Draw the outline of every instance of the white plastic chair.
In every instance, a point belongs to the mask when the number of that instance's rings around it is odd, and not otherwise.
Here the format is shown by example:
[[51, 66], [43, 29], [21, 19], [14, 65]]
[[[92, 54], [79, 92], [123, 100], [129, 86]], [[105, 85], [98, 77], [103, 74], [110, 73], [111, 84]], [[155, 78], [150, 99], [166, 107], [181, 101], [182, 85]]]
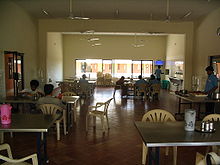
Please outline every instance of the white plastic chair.
[[[173, 115], [169, 112], [165, 110], [159, 109], [149, 110], [144, 116], [143, 115], [142, 122], [163, 122], [172, 121], [172, 122], [176, 121]], [[148, 150], [148, 149], [144, 142], [143, 144], [142, 157], [142, 164], [145, 165], [146, 163], [146, 158]], [[177, 163], [177, 147], [173, 147], [173, 164], [176, 165]], [[166, 149], [166, 155], [168, 155], [169, 148], [167, 146]]]
[[113, 98], [110, 99], [105, 102], [97, 102], [95, 106], [89, 106], [89, 107], [86, 117], [86, 131], [88, 131], [88, 121], [90, 116], [94, 117], [93, 118], [93, 124], [94, 128], [96, 124], [96, 117], [99, 117], [101, 119], [102, 129], [103, 127], [103, 131], [104, 133], [106, 129], [104, 122], [105, 118], [106, 120], [107, 128], [109, 129], [108, 112], [107, 113], [108, 109], [110, 103]]
[[57, 140], [60, 140], [60, 124], [63, 120], [63, 123], [64, 135], [66, 135], [66, 110], [65, 110], [62, 108], [54, 104], [43, 104], [39, 106], [39, 107], [43, 114], [57, 115], [55, 114], [60, 113], [62, 114], [60, 118], [59, 118], [55, 121], [56, 125], [57, 133]]
[[0, 151], [5, 150], [7, 150], [7, 156], [5, 156], [1, 154], [0, 155], [0, 159], [4, 161], [6, 161], [1, 165], [31, 165], [30, 163], [24, 162], [30, 159], [32, 160], [32, 165], [38, 165], [38, 163], [37, 154], [33, 154], [25, 157], [23, 158], [17, 159], [13, 159], [12, 153], [10, 148], [9, 144], [1, 144], [0, 147]]
[[76, 96], [78, 95], [74, 92], [64, 92], [63, 91], [62, 96]]

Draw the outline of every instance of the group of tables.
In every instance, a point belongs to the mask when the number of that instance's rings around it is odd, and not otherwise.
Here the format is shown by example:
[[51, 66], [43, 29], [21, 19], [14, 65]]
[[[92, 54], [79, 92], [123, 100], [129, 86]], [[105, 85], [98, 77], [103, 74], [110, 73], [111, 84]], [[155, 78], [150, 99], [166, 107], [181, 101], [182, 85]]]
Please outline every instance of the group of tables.
[[[33, 132], [37, 133], [37, 152], [39, 163], [40, 164], [44, 164], [42, 163], [48, 162], [47, 151], [47, 145], [46, 134], [49, 130], [49, 129], [53, 124], [59, 117], [59, 115], [58, 114], [53, 116], [51, 115], [40, 114], [22, 113], [15, 113], [17, 114], [12, 114], [11, 124], [7, 125], [0, 124], [0, 134], [2, 134], [5, 132]], [[79, 96], [64, 96], [62, 99], [63, 102], [66, 103], [67, 107], [66, 112], [67, 110], [67, 117], [66, 115], [67, 121], [67, 132], [71, 126], [72, 126], [73, 122], [72, 118], [74, 117], [74, 122], [76, 122], [76, 105], [79, 98]], [[23, 104], [21, 105], [28, 104], [36, 104], [38, 100], [34, 100], [30, 98], [24, 97], [7, 97], [5, 98], [0, 98], [0, 103], [11, 103], [18, 105]], [[73, 111], [73, 115], [72, 117], [72, 113]]]
[[[185, 131], [184, 128], [184, 122], [178, 122], [180, 121], [172, 122], [167, 122], [163, 123], [147, 122], [135, 121], [135, 125], [145, 145], [150, 148], [156, 148], [156, 152], [152, 153], [152, 150], [149, 150], [149, 165], [152, 165], [153, 159], [154, 159], [156, 165], [160, 165], [159, 156], [160, 152], [159, 147], [188, 146], [209, 146], [220, 145], [220, 123], [214, 123], [214, 128], [217, 130], [213, 133], [203, 133], [195, 131]], [[200, 125], [200, 122], [197, 122], [197, 125]]]
[[[160, 164], [159, 160], [159, 156], [160, 152], [159, 147], [190, 146], [209, 146], [220, 145], [220, 122], [215, 122], [213, 127], [217, 130], [213, 133], [204, 133], [196, 131], [185, 131], [184, 128], [185, 123], [183, 121], [169, 122], [162, 123], [148, 122], [135, 121], [134, 123], [144, 143], [149, 149], [149, 165], [151, 165], [154, 159], [156, 165]], [[176, 95], [179, 101], [178, 112], [175, 114], [181, 114], [181, 105], [185, 104], [189, 104], [191, 109], [193, 106], [193, 104], [198, 104], [197, 115], [197, 119], [200, 119], [200, 107], [202, 103], [220, 103], [220, 100], [216, 100], [206, 97], [198, 97], [191, 95], [184, 96]], [[200, 126], [201, 120], [195, 123], [198, 126]], [[152, 148], [157, 148], [153, 154]]]
[[208, 103], [220, 103], [220, 100], [212, 99], [205, 96], [194, 96], [190, 94], [184, 95], [175, 94], [175, 95], [178, 99], [178, 113], [177, 111], [176, 115], [180, 115], [182, 114], [181, 111], [181, 105], [186, 105], [186, 104], [190, 105], [189, 108], [193, 108], [193, 104], [194, 105], [198, 105], [197, 108], [194, 107], [197, 111], [197, 119], [200, 120], [201, 118], [201, 104]]

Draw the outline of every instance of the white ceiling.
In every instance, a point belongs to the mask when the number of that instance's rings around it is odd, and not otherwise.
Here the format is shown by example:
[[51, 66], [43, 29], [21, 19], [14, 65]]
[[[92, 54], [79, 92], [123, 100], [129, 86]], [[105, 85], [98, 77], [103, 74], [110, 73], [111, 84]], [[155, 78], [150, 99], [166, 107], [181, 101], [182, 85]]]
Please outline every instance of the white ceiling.
[[[73, 0], [73, 12], [74, 16], [81, 16], [88, 17], [92, 19], [126, 19], [149, 20], [166, 20], [167, 16], [167, 1], [169, 1], [169, 15], [172, 21], [194, 21], [206, 15], [210, 12], [220, 7], [220, 0]], [[46, 18], [67, 18], [69, 14], [69, 0], [11, 0], [23, 8], [35, 17], [39, 19]], [[50, 15], [47, 15], [42, 12], [43, 9], [47, 11]], [[184, 18], [184, 17], [188, 12], [192, 12], [189, 16]]]

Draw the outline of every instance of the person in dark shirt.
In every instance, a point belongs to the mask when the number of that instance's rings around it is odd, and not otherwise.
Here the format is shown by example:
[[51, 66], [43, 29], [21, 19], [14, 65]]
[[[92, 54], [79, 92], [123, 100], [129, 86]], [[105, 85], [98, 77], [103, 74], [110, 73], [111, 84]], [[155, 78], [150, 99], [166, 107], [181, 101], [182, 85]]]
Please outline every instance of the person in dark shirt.
[[126, 81], [124, 76], [123, 76], [117, 81], [116, 82], [116, 87], [114, 88], [121, 88], [121, 94], [122, 96], [126, 96], [127, 94], [128, 87], [123, 83], [128, 82]]

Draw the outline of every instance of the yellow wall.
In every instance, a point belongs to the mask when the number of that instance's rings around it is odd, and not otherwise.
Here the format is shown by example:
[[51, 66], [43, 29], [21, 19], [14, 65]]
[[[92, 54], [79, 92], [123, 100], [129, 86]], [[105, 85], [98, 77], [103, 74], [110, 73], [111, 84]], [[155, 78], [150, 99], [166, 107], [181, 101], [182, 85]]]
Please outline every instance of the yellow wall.
[[[135, 48], [132, 44], [136, 41], [134, 36], [125, 36], [119, 35], [121, 36], [103, 35], [99, 36], [73, 35], [67, 34], [69, 35], [63, 35], [64, 62], [64, 78], [72, 77], [75, 73], [75, 59], [122, 59], [145, 60], [156, 60], [158, 59], [165, 60], [166, 50], [166, 36], [140, 36], [136, 37], [136, 40], [143, 40], [144, 47]], [[99, 42], [103, 44], [100, 46], [92, 46], [91, 47], [92, 43], [87, 41], [90, 37], [96, 37], [101, 38]]]
[[[37, 41], [37, 32], [38, 34], [37, 27], [37, 21], [35, 20], [21, 8], [10, 1], [0, 1], [0, 37], [0, 48], [1, 54], [0, 52], [1, 57], [0, 64], [0, 72], [2, 73], [4, 68], [3, 61], [3, 51], [16, 51], [24, 53], [24, 77], [26, 86], [29, 86], [30, 79], [37, 78], [37, 46], [38, 42]], [[0, 80], [0, 86], [2, 87], [4, 86], [4, 82]], [[2, 96], [2, 89], [0, 93]]]
[[[87, 30], [94, 30], [97, 32], [162, 32], [174, 34], [186, 34], [185, 63], [186, 65], [185, 72], [192, 73], [192, 57], [193, 35], [193, 22], [173, 23], [174, 22], [167, 23], [163, 21], [159, 22], [160, 21], [150, 21], [128, 20], [91, 20], [87, 21], [75, 20], [53, 19], [55, 20], [49, 19], [39, 20], [39, 54], [41, 59], [46, 58], [47, 54], [46, 47], [46, 37], [47, 32], [81, 32]], [[191, 74], [187, 74], [185, 78], [186, 78], [187, 85], [191, 83]], [[42, 60], [42, 62], [38, 64], [45, 69], [46, 69], [45, 61], [47, 60]], [[64, 62], [64, 67], [66, 65]], [[70, 66], [70, 64], [67, 65]]]
[[52, 32], [47, 34], [47, 67], [46, 71], [47, 75], [46, 74], [47, 81], [49, 81], [55, 85], [57, 84], [55, 82], [59, 80], [63, 80], [63, 42], [62, 35], [63, 34], [59, 33]]
[[195, 27], [195, 51], [193, 57], [194, 64], [193, 67], [193, 74], [203, 78], [207, 77], [206, 74], [205, 69], [209, 63], [209, 59], [208, 61], [209, 56], [220, 55], [220, 36], [217, 36], [216, 31], [219, 26], [220, 28], [220, 9], [217, 9], [211, 13], [206, 17], [202, 20], [196, 22]]

